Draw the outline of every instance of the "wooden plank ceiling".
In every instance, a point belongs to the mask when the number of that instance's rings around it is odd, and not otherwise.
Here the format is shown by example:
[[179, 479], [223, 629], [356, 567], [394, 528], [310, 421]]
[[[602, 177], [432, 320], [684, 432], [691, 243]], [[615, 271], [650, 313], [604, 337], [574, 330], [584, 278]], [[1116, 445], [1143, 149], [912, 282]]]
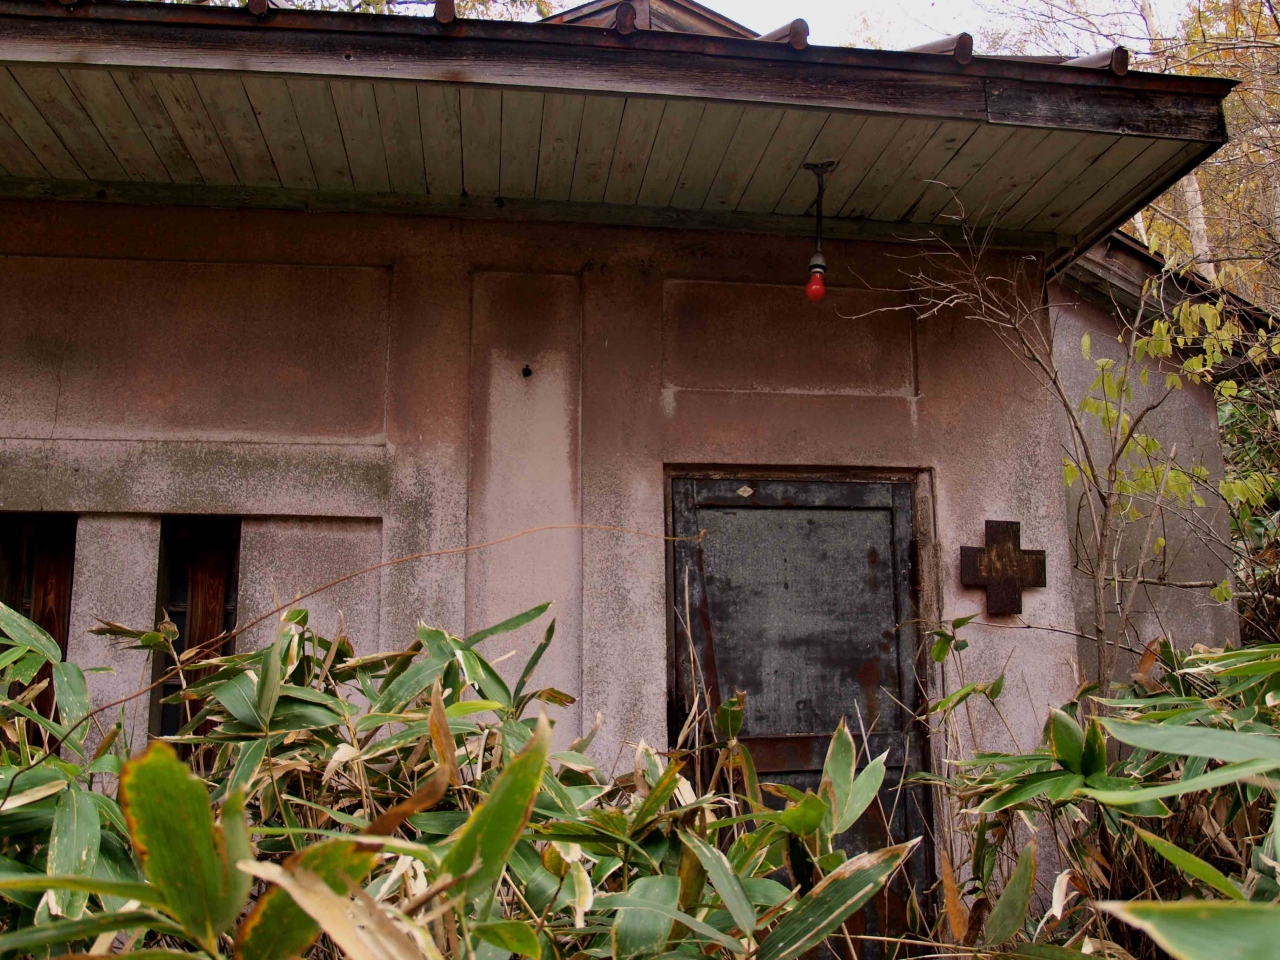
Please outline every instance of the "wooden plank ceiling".
[[15, 179], [183, 184], [405, 197], [486, 198], [804, 217], [813, 211], [816, 181], [802, 164], [836, 159], [823, 210], [830, 217], [898, 224], [953, 226], [962, 211], [971, 222], [1029, 233], [1073, 236], [1085, 231], [1126, 197], [1184, 162], [1204, 145], [1187, 141], [693, 100], [571, 94], [425, 83], [14, 64], [0, 67], [0, 173]]

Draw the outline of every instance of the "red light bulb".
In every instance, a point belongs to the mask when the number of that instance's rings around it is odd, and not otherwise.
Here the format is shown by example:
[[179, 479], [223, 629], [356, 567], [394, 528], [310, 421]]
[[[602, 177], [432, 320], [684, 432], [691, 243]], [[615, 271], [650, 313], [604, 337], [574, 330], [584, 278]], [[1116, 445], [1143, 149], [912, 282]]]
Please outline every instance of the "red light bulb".
[[805, 289], [807, 298], [814, 303], [822, 300], [825, 294], [825, 286], [822, 271], [813, 271]]

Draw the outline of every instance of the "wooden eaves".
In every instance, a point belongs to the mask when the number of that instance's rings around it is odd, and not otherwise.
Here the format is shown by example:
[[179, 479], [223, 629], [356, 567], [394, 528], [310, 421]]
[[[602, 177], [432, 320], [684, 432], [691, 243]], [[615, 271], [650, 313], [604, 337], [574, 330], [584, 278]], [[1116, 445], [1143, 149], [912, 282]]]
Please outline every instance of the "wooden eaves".
[[[269, 9], [261, 18], [238, 8], [128, 2], [89, 3], [70, 8], [37, 0], [0, 0], [0, 63], [50, 66], [380, 81], [412, 81], [535, 93], [734, 104], [789, 111], [825, 111], [974, 128], [1013, 128], [1167, 144], [1152, 168], [1105, 202], [1094, 200], [1088, 224], [1068, 233], [990, 229], [1002, 245], [1056, 249], [1059, 264], [1090, 246], [1218, 148], [1227, 139], [1222, 102], [1235, 84], [1229, 80], [1129, 72], [975, 55], [966, 63], [934, 53], [831, 48], [646, 30], [623, 35], [612, 29], [576, 25], [478, 21]], [[652, 208], [635, 213], [632, 223], [802, 233], [807, 217]], [[207, 186], [207, 202], [326, 209], [409, 209], [394, 193], [360, 201], [286, 192], [252, 196], [228, 184]], [[96, 184], [87, 182], [0, 184], [0, 194], [12, 196], [93, 195], [125, 200], [146, 194], [137, 183]], [[907, 239], [947, 234], [950, 227], [854, 217], [829, 221], [832, 234]], [[570, 215], [532, 199], [506, 204], [506, 215], [544, 216], [615, 222], [618, 210], [577, 206]], [[484, 205], [465, 193], [461, 206], [433, 198], [417, 211], [485, 215]]]

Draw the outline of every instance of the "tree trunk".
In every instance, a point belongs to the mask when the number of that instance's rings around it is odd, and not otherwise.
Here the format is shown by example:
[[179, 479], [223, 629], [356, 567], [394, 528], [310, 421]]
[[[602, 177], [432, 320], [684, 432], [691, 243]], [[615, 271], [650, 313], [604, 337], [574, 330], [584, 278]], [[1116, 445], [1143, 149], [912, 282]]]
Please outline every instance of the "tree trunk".
[[1187, 218], [1193, 255], [1198, 268], [1202, 275], [1212, 281], [1216, 281], [1216, 272], [1213, 262], [1204, 212], [1204, 206], [1200, 188], [1194, 172], [1184, 177], [1180, 184], [1187, 212]]
[[1140, 210], [1133, 218], [1134, 227], [1138, 238], [1144, 245], [1149, 243], [1143, 214]]

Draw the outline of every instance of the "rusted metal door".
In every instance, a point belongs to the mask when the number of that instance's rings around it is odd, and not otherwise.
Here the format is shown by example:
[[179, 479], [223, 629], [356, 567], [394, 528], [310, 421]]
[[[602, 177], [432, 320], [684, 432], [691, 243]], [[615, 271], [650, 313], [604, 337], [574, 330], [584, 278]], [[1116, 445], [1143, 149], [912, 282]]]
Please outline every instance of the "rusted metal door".
[[[689, 539], [675, 542], [672, 598], [676, 613], [671, 706], [672, 738], [678, 733], [693, 702], [694, 673], [713, 705], [741, 691], [746, 694], [741, 739], [750, 747], [760, 779], [816, 791], [830, 736], [844, 717], [859, 748], [859, 767], [886, 750], [888, 771], [879, 809], [870, 809], [840, 844], [852, 854], [925, 834], [927, 798], [914, 791], [896, 791], [902, 777], [921, 768], [924, 755], [921, 730], [913, 718], [918, 700], [912, 582], [912, 489], [907, 483], [677, 478], [672, 481], [672, 533]], [[873, 934], [903, 929], [906, 918], [905, 890], [900, 887], [855, 924]], [[931, 855], [923, 852], [914, 858], [917, 879], [926, 880]]]

